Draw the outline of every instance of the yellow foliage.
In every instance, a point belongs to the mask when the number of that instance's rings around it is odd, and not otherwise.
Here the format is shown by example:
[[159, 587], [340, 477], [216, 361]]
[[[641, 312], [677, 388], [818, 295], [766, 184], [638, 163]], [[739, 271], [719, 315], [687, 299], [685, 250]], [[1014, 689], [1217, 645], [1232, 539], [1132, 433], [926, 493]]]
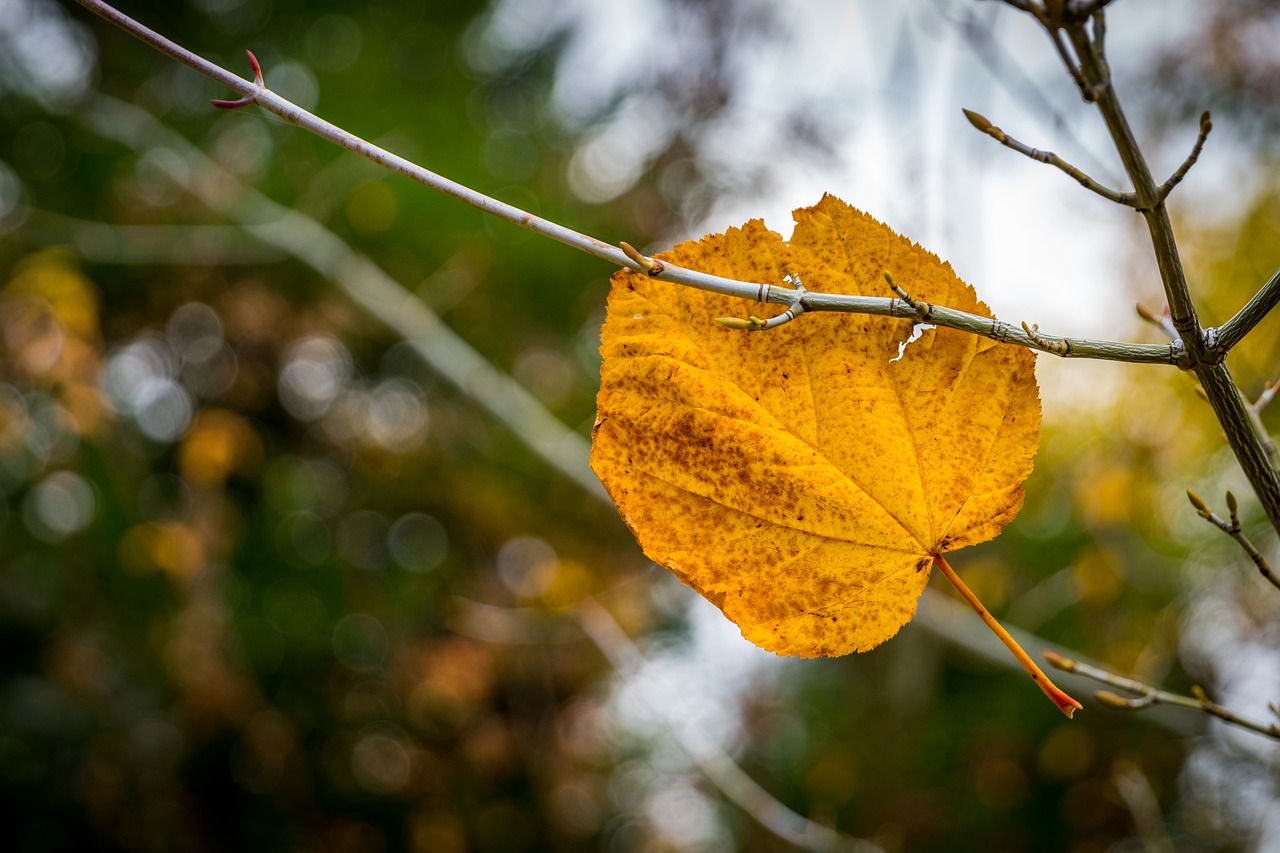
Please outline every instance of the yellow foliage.
[[[912, 330], [911, 320], [814, 312], [769, 332], [749, 333], [722, 328], [714, 318], [746, 314], [741, 300], [672, 285], [625, 270], [614, 276], [601, 348], [604, 359], [591, 463], [646, 553], [722, 609], [750, 641], [780, 654], [835, 655], [872, 648], [897, 632], [913, 615], [935, 555], [991, 538], [1017, 513], [1038, 444], [1040, 411], [1031, 353], [951, 329], [928, 330], [893, 361]], [[795, 211], [797, 226], [789, 242], [757, 222], [681, 245], [660, 257], [674, 264], [732, 278], [781, 286], [784, 275], [795, 274], [814, 292], [891, 296], [882, 276], [885, 270], [918, 299], [989, 316], [989, 311], [946, 264], [870, 217], [829, 196], [813, 207]]]
[[96, 342], [100, 339], [98, 323], [98, 297], [92, 284], [81, 273], [68, 253], [58, 250], [46, 250], [25, 258], [5, 290], [10, 297], [37, 299], [47, 304], [61, 325], [71, 334], [83, 341]]
[[261, 462], [264, 453], [260, 439], [249, 422], [236, 413], [223, 409], [210, 409], [200, 413], [195, 422], [183, 438], [178, 457], [179, 469], [184, 479], [196, 486], [205, 487], [221, 487], [233, 473], [242, 473], [256, 468]]
[[140, 572], [162, 571], [177, 579], [194, 577], [203, 571], [207, 563], [205, 548], [197, 533], [191, 528], [179, 522], [162, 521], [139, 524], [125, 533], [119, 544], [119, 553], [122, 564], [132, 570]]

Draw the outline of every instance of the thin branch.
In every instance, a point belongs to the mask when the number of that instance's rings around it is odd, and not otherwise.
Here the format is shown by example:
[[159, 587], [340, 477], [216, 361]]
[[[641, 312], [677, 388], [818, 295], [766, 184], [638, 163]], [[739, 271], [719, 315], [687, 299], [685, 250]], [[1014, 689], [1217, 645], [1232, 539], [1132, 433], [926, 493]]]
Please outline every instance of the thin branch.
[[1280, 303], [1280, 268], [1263, 285], [1254, 296], [1230, 319], [1219, 328], [1207, 330], [1210, 341], [1210, 350], [1215, 357], [1223, 357], [1246, 336], [1265, 317]]
[[1280, 391], [1280, 378], [1268, 384], [1256, 401], [1249, 406], [1250, 410], [1259, 415], [1265, 407], [1275, 398], [1278, 389]]
[[1101, 184], [1081, 170], [1054, 153], [1033, 148], [1010, 136], [979, 113], [964, 108], [963, 113], [975, 128], [996, 140], [1003, 145], [1036, 161], [1054, 166], [1070, 176], [1087, 189], [1114, 203], [1137, 208], [1138, 199], [1135, 193], [1116, 191]]
[[1094, 698], [1102, 705], [1117, 710], [1141, 710], [1162, 704], [1197, 710], [1243, 728], [1280, 741], [1280, 725], [1260, 722], [1243, 717], [1209, 700], [1200, 687], [1192, 687], [1193, 696], [1186, 696], [1159, 689], [1138, 680], [1114, 674], [1105, 670], [1071, 659], [1052, 651], [1047, 651], [1043, 654], [1050, 665], [1060, 670], [1081, 675], [1106, 685], [1134, 694], [1136, 698], [1129, 698], [1107, 691], [1097, 691]]
[[[885, 299], [878, 297], [850, 296], [815, 293], [810, 291], [804, 297], [806, 310], [812, 312], [828, 311], [889, 316], [903, 318], [967, 332], [1004, 343], [1009, 343], [1067, 358], [1087, 358], [1132, 363], [1167, 364], [1182, 366], [1186, 363], [1185, 352], [1180, 341], [1173, 341], [1168, 344], [1135, 344], [1056, 336], [1037, 332], [1034, 337], [1024, 329], [992, 318], [976, 315], [929, 303], [926, 321], [925, 313], [913, 308], [902, 298]], [[768, 301], [782, 301], [775, 297]]]
[[1222, 519], [1194, 492], [1188, 489], [1187, 494], [1189, 500], [1199, 515], [1233, 538], [1248, 555], [1264, 578], [1280, 590], [1280, 579], [1273, 572], [1268, 562], [1243, 532], [1238, 515], [1238, 505], [1234, 494], [1228, 490], [1226, 496], [1230, 517], [1229, 521]]
[[1142, 842], [1144, 853], [1175, 853], [1175, 848], [1168, 834], [1158, 801], [1148, 779], [1134, 763], [1122, 760], [1115, 764], [1112, 774], [1112, 783], [1128, 808], [1134, 820], [1134, 825]]
[[1260, 439], [1264, 450], [1273, 465], [1280, 464], [1280, 452], [1261, 418], [1261, 410], [1274, 394], [1274, 387], [1267, 387], [1257, 401], [1250, 403], [1245, 399], [1245, 410], [1249, 419]]
[[1096, 98], [1091, 86], [1082, 73], [1078, 64], [1072, 60], [1066, 44], [1059, 30], [1048, 23], [1046, 18], [1042, 17], [1040, 22], [1045, 25], [1053, 45], [1069, 75], [1076, 84], [1085, 102], [1093, 102]]
[[[539, 217], [465, 187], [372, 144], [309, 113], [254, 82], [242, 80], [141, 25], [99, 0], [76, 1], [184, 64], [228, 86], [271, 113], [397, 173], [456, 198], [476, 208], [614, 264], [641, 272], [657, 279], [748, 300], [785, 305], [792, 318], [804, 311], [825, 311], [920, 319], [913, 310], [898, 299], [813, 293], [779, 285], [737, 281], [647, 259], [628, 245], [628, 251]], [[1052, 345], [1067, 339], [1042, 335], [1041, 339], [1052, 343], [1048, 349], [1020, 329], [985, 317], [936, 306], [929, 322], [1009, 343], [1065, 356], [1138, 363], [1187, 365], [1180, 346], [1162, 346], [1073, 339], [1070, 353], [1057, 352]], [[777, 318], [745, 320], [737, 327], [755, 331], [773, 328], [787, 321], [785, 312]]]
[[1178, 340], [1178, 335], [1171, 322], [1167, 304], [1158, 315], [1142, 304], [1138, 303], [1135, 307], [1140, 318], [1154, 326], [1172, 340]]
[[1158, 198], [1163, 203], [1172, 191], [1183, 179], [1199, 157], [1213, 126], [1210, 116], [1210, 112], [1206, 110], [1201, 115], [1199, 132], [1190, 154], [1166, 182], [1158, 188]]
[[[693, 732], [676, 707], [643, 699], [653, 715], [661, 720], [699, 767], [723, 794], [776, 836], [804, 849], [818, 851], [849, 851], [853, 853], [884, 853], [881, 847], [866, 840], [851, 838], [802, 816], [783, 804], [751, 778], [719, 745]], [[584, 631], [620, 675], [633, 679], [646, 664], [643, 654], [610, 613], [592, 597], [571, 611]]]

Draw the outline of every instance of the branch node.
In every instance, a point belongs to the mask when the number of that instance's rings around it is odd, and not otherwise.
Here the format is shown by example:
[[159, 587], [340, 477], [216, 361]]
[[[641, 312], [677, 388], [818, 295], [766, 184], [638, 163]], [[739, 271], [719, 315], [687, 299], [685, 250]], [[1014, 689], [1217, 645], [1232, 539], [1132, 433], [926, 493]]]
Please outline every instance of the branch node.
[[[257, 94], [246, 96], [236, 100], [211, 99], [211, 104], [216, 108], [229, 110], [242, 108], [254, 104], [256, 100]], [[266, 88], [260, 64], [251, 50], [245, 50], [254, 77], [254, 81], [260, 91]]]
[[1094, 697], [1099, 704], [1114, 710], [1133, 711], [1146, 709], [1156, 704], [1157, 700], [1154, 692], [1133, 698], [1124, 697], [1111, 691], [1100, 690], [1095, 692]]
[[1040, 333], [1037, 325], [1024, 322], [1020, 325], [1035, 347], [1051, 354], [1062, 356], [1066, 356], [1072, 353], [1072, 344], [1070, 340], [1064, 337], [1053, 341]]
[[1235, 540], [1246, 553], [1264, 578], [1280, 590], [1280, 579], [1272, 570], [1267, 560], [1243, 532], [1238, 512], [1238, 502], [1233, 493], [1228, 490], [1226, 498], [1230, 516], [1230, 521], [1221, 518], [1195, 493], [1188, 488], [1187, 496], [1199, 515]]
[[[746, 319], [727, 317], [716, 318], [717, 322], [728, 328], [750, 332], [771, 330], [790, 322], [810, 308], [803, 298], [807, 291], [797, 273], [790, 273], [784, 276], [783, 281], [794, 286], [792, 291], [779, 290], [783, 293], [791, 293], [790, 302], [786, 311], [777, 316], [764, 320], [751, 315]], [[761, 285], [760, 297], [757, 301], [767, 301], [768, 285]]]
[[[1055, 652], [1046, 651], [1043, 656], [1052, 666], [1136, 695], [1130, 698], [1107, 690], [1095, 692], [1095, 698], [1100, 704], [1116, 710], [1135, 711], [1161, 704], [1173, 705], [1202, 712], [1219, 718], [1231, 724], [1280, 741], [1280, 727], [1274, 723], [1254, 720], [1236, 714], [1228, 709], [1209, 701], [1203, 690], [1193, 686], [1190, 696], [1168, 692], [1132, 678], [1124, 677], [1088, 664], [1068, 659]], [[1272, 714], [1280, 714], [1280, 706], [1271, 706]]]
[[619, 246], [625, 255], [636, 264], [640, 271], [651, 277], [659, 275], [665, 271], [665, 265], [661, 260], [645, 256], [626, 241], [621, 241]]
[[929, 303], [916, 299], [897, 284], [889, 270], [884, 270], [883, 276], [890, 288], [902, 302], [906, 304], [915, 314], [914, 321], [922, 323], [929, 322], [933, 314], [934, 306]]

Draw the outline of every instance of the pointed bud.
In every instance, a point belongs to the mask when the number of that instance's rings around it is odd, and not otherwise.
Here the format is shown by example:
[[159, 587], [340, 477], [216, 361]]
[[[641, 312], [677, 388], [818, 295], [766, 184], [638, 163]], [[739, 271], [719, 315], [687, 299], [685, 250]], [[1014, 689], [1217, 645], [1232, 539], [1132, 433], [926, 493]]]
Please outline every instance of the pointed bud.
[[1135, 307], [1138, 315], [1145, 321], [1154, 325], [1161, 326], [1161, 319], [1153, 312], [1141, 303], [1137, 303]]
[[975, 128], [984, 133], [989, 133], [992, 128], [991, 122], [982, 115], [974, 111], [962, 108], [962, 111], [967, 119]]
[[1105, 707], [1115, 710], [1130, 711], [1143, 706], [1135, 706], [1134, 700], [1121, 696], [1112, 691], [1095, 691], [1094, 697], [1097, 702]]
[[1238, 504], [1235, 495], [1229, 489], [1226, 493], [1226, 501], [1229, 512], [1233, 518], [1237, 516], [1238, 512]]
[[622, 241], [619, 245], [624, 254], [638, 266], [642, 271], [651, 276], [655, 275], [661, 272], [663, 268], [661, 262], [650, 258], [641, 253], [626, 241]]
[[764, 326], [766, 322], [755, 316], [751, 316], [746, 319], [727, 317], [722, 317], [716, 318], [716, 322], [730, 329], [745, 331], [760, 331]]
[[1070, 672], [1074, 671], [1076, 666], [1076, 661], [1066, 657], [1055, 651], [1051, 650], [1044, 650], [1043, 655], [1044, 659], [1052, 666], [1058, 669]]
[[1188, 489], [1186, 493], [1189, 500], [1200, 516], [1207, 519], [1212, 513], [1203, 500], [1193, 491]]

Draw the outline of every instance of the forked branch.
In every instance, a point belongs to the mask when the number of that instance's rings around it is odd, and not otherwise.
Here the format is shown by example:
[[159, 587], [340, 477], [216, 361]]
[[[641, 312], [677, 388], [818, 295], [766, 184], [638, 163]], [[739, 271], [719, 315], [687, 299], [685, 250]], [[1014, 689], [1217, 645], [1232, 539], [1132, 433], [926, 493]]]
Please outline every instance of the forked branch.
[[1221, 518], [1193, 491], [1187, 489], [1187, 497], [1200, 516], [1233, 538], [1241, 547], [1254, 563], [1263, 577], [1274, 586], [1280, 589], [1280, 579], [1273, 572], [1266, 559], [1243, 532], [1239, 517], [1237, 500], [1232, 492], [1228, 491], [1226, 497], [1230, 517], [1229, 521]]
[[[1165, 203], [1168, 193], [1197, 159], [1211, 125], [1206, 115], [1202, 120], [1201, 132], [1191, 156], [1164, 185], [1157, 185], [1115, 90], [1104, 50], [1106, 2], [1005, 2], [1033, 16], [1045, 29], [1087, 102], [1095, 102], [1133, 187], [1136, 203], [1131, 205], [1145, 218], [1169, 309], [1169, 321], [1186, 351], [1183, 365], [1194, 371], [1240, 465], [1274, 528], [1280, 533], [1280, 472], [1267, 449], [1267, 443], [1251, 418], [1235, 382], [1223, 361], [1228, 350], [1280, 299], [1277, 287], [1270, 282], [1225, 330], [1213, 335], [1200, 325]], [[974, 123], [981, 131], [990, 132], [979, 121]], [[1063, 38], [1070, 47], [1070, 52], [1062, 50]], [[1127, 204], [1126, 193], [1116, 201]]]
[[1083, 676], [1134, 695], [1128, 698], [1109, 691], [1096, 691], [1095, 698], [1099, 703], [1114, 710], [1139, 711], [1161, 704], [1171, 705], [1197, 710], [1236, 726], [1250, 730], [1276, 740], [1280, 740], [1280, 724], [1262, 722], [1241, 716], [1209, 700], [1203, 689], [1197, 686], [1192, 688], [1193, 696], [1187, 696], [1163, 690], [1134, 679], [1120, 676], [1082, 662], [1071, 659], [1053, 651], [1047, 651], [1043, 654], [1050, 665], [1060, 670]]

